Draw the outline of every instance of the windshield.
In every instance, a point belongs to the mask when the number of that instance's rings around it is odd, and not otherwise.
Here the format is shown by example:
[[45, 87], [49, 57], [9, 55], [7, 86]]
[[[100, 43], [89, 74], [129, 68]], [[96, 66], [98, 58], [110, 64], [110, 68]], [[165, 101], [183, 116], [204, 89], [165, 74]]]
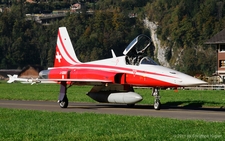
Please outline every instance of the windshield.
[[123, 53], [123, 54], [127, 54], [133, 47], [138, 41], [136, 37], [126, 48]]
[[142, 58], [139, 65], [158, 65], [156, 62], [149, 57], [146, 57]]

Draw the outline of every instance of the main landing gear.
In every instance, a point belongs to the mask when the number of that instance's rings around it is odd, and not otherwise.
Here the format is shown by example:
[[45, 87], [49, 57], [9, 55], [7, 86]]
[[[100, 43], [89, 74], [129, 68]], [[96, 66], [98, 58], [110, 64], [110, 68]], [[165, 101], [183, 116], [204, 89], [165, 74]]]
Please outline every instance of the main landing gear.
[[153, 88], [152, 91], [152, 96], [156, 97], [155, 98], [154, 103], [154, 109], [156, 110], [160, 110], [161, 106], [160, 99], [159, 91], [158, 88]]
[[66, 94], [67, 92], [67, 85], [66, 81], [62, 81], [60, 84], [60, 91], [58, 101], [60, 107], [63, 108], [67, 108], [68, 106], [68, 99]]

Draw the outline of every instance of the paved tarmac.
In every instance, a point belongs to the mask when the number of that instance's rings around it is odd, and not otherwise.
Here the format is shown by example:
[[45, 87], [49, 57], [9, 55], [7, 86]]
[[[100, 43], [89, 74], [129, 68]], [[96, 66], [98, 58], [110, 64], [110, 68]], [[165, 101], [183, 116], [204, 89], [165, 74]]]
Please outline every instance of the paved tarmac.
[[39, 110], [46, 111], [67, 112], [77, 112], [81, 113], [88, 112], [103, 114], [112, 114], [125, 115], [140, 116], [161, 117], [171, 118], [178, 119], [204, 120], [207, 121], [225, 121], [225, 109], [221, 108], [197, 108], [173, 107], [162, 105], [162, 106], [161, 110], [154, 110], [153, 106], [151, 105], [136, 105], [132, 108], [129, 108], [125, 105], [120, 104], [98, 103], [80, 103], [70, 102], [68, 108], [60, 108], [57, 102], [47, 101], [30, 101], [10, 100], [0, 100], [0, 107], [18, 109]]

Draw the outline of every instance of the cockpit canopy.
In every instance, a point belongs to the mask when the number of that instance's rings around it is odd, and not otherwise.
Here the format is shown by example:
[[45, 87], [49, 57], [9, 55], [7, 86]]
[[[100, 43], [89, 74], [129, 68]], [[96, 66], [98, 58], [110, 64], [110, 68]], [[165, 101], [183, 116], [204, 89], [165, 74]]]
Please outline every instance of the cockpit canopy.
[[139, 35], [132, 41], [130, 43], [125, 49], [123, 52], [124, 55], [129, 55], [127, 56], [131, 55], [132, 52], [139, 52], [143, 51], [143, 52], [149, 47], [152, 42], [150, 38], [147, 36], [142, 34], [140, 35]]
[[148, 36], [142, 34], [138, 36], [131, 42], [130, 43], [123, 52], [123, 53], [126, 57], [126, 64], [133, 65], [139, 65], [143, 64], [153, 65], [157, 65], [157, 63], [153, 61], [150, 57], [144, 57], [144, 53], [145, 53], [147, 48], [151, 45], [152, 41]]

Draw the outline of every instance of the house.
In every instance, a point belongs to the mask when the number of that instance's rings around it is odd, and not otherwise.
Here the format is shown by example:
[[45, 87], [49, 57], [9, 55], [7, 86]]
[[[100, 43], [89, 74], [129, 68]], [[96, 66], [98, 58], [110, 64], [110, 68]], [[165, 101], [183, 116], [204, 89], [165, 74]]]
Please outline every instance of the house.
[[81, 4], [79, 3], [78, 3], [71, 5], [70, 9], [72, 11], [70, 12], [75, 12], [80, 9], [81, 9]]
[[8, 80], [8, 76], [6, 75], [18, 75], [19, 78], [34, 78], [34, 79], [39, 77], [39, 72], [44, 69], [43, 67], [39, 66], [31, 66], [29, 65], [25, 67], [22, 70], [18, 69], [0, 69], [0, 80]]
[[39, 73], [42, 69], [43, 71], [43, 67], [39, 66], [33, 66], [27, 65], [29, 66], [24, 67], [21, 72], [18, 73], [18, 77], [23, 78], [38, 78], [39, 77]]
[[205, 44], [211, 45], [215, 45], [216, 46], [217, 56], [217, 70], [215, 74], [219, 76], [220, 77], [222, 82], [225, 82], [225, 29], [223, 29], [223, 30], [216, 34], [211, 38], [206, 41]]
[[36, 3], [36, 1], [32, 0], [27, 0], [24, 2], [31, 3]]
[[7, 75], [12, 75], [17, 74], [22, 70], [16, 69], [0, 69], [0, 80], [4, 80], [9, 78], [8, 77]]

